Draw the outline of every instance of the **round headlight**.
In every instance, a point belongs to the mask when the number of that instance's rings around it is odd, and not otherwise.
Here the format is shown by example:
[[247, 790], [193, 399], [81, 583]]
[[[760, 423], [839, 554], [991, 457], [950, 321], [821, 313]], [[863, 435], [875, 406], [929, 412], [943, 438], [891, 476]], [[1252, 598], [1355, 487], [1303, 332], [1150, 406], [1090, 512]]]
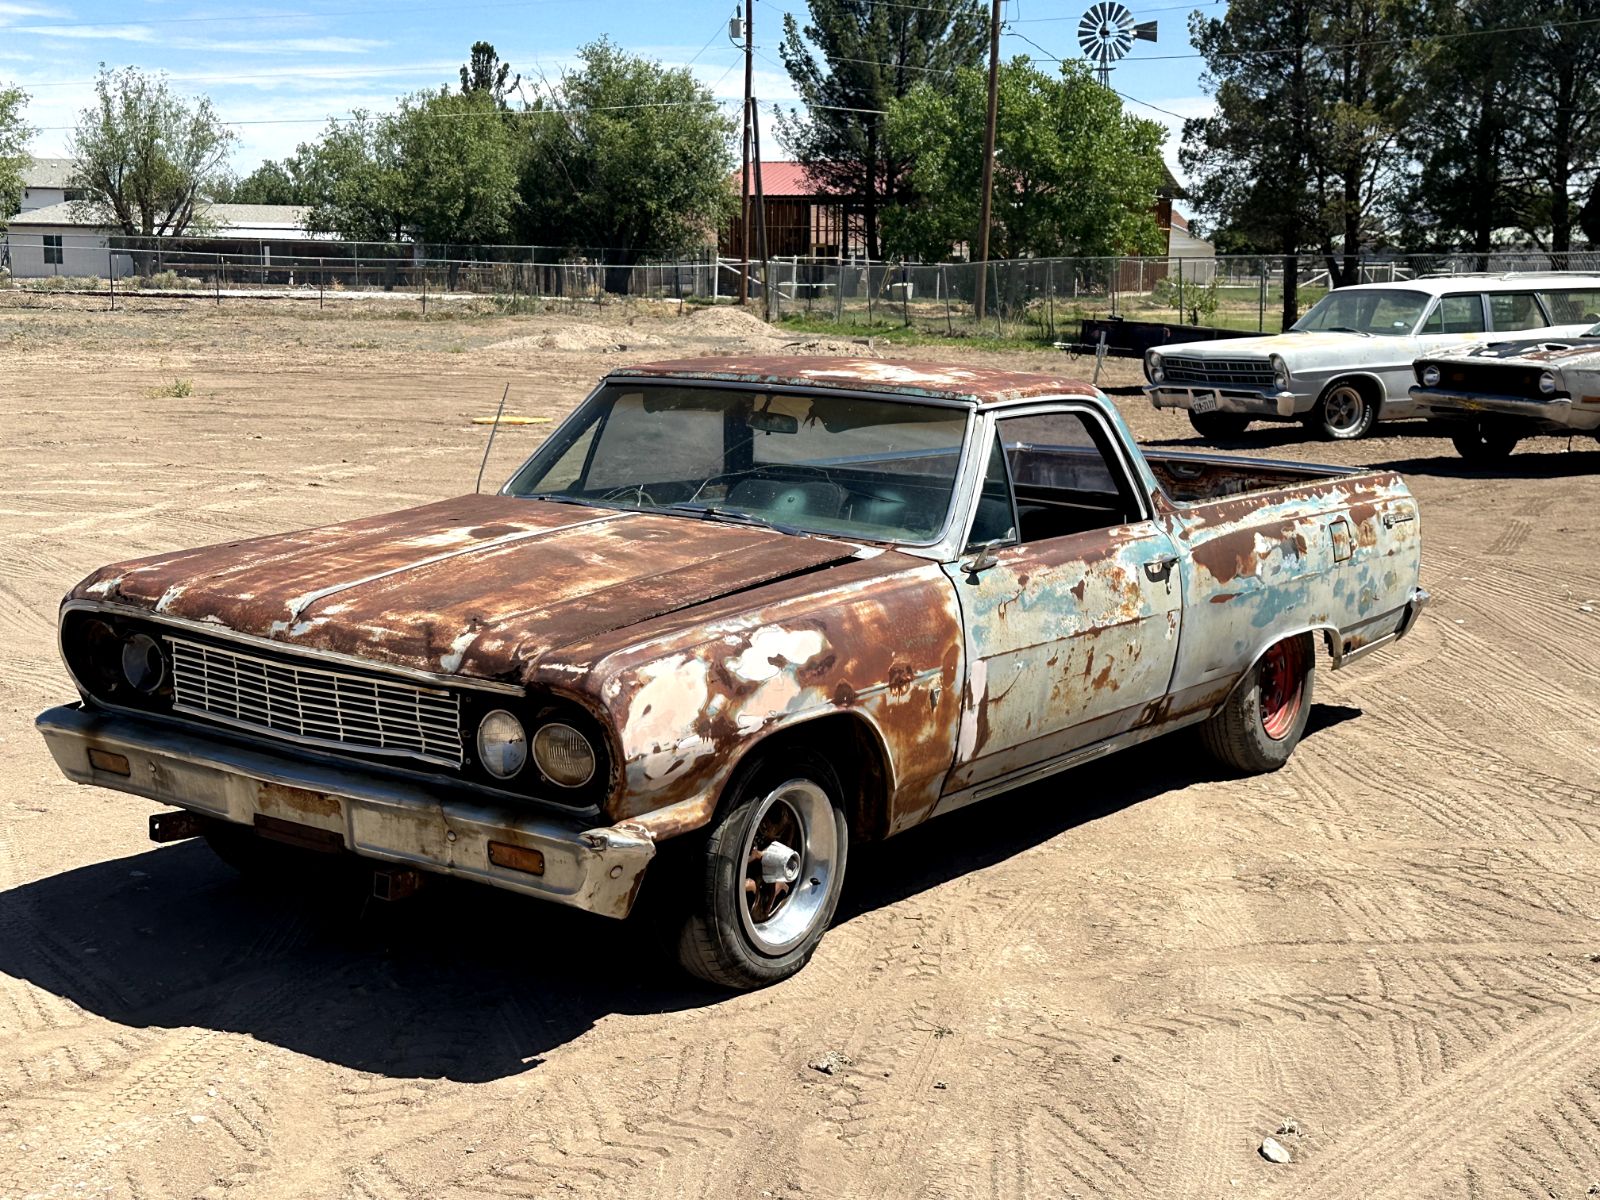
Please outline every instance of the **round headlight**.
[[166, 673], [166, 661], [160, 646], [153, 638], [141, 633], [131, 637], [123, 643], [120, 657], [122, 674], [128, 683], [138, 691], [149, 694], [158, 690], [164, 681]]
[[552, 722], [541, 727], [533, 737], [533, 755], [538, 768], [550, 781], [565, 787], [577, 787], [589, 781], [594, 774], [596, 763], [594, 750], [582, 733], [572, 726], [558, 722]]
[[499, 779], [510, 779], [520, 771], [527, 761], [528, 749], [524, 728], [515, 716], [504, 710], [494, 710], [484, 717], [478, 728], [477, 743], [479, 758], [486, 770]]
[[1271, 355], [1270, 362], [1273, 372], [1273, 381], [1276, 388], [1281, 391], [1288, 389], [1290, 377], [1287, 367], [1283, 359], [1276, 355]]
[[1423, 369], [1420, 378], [1422, 385], [1429, 388], [1437, 387], [1441, 378], [1441, 372], [1437, 366], [1429, 365]]
[[1160, 360], [1157, 359], [1152, 362], [1149, 372], [1149, 378], [1152, 383], [1159, 384], [1164, 381], [1164, 370], [1160, 364]]
[[1557, 389], [1557, 380], [1554, 374], [1550, 371], [1546, 371], [1541, 374], [1539, 381], [1539, 388], [1542, 393], [1546, 395], [1553, 395]]

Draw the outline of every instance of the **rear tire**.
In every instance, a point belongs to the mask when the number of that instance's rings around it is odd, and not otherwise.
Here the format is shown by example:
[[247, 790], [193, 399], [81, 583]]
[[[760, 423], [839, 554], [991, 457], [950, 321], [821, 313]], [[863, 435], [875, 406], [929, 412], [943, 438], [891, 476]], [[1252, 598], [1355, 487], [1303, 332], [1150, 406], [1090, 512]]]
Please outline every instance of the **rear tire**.
[[1518, 435], [1482, 421], [1462, 422], [1457, 430], [1451, 434], [1451, 439], [1460, 456], [1466, 461], [1479, 464], [1488, 464], [1502, 461], [1510, 456], [1521, 439]]
[[1277, 643], [1266, 652], [1218, 710], [1201, 727], [1202, 740], [1209, 753], [1221, 763], [1243, 774], [1260, 774], [1279, 770], [1288, 760], [1304, 732], [1314, 696], [1315, 650], [1311, 634], [1300, 634]]
[[808, 961], [833, 919], [843, 882], [848, 845], [848, 823], [841, 803], [842, 791], [835, 773], [824, 757], [796, 747], [766, 755], [747, 772], [704, 843], [698, 870], [687, 875], [687, 910], [675, 936], [677, 959], [691, 975], [724, 987], [747, 990], [768, 986], [798, 972]]
[[1192, 427], [1202, 436], [1210, 440], [1231, 440], [1242, 436], [1252, 419], [1244, 414], [1217, 412], [1197, 414], [1191, 411], [1188, 416]]
[[1356, 440], [1366, 436], [1376, 422], [1378, 404], [1363, 386], [1353, 381], [1340, 381], [1331, 386], [1319, 401], [1313, 412], [1312, 426], [1326, 441]]

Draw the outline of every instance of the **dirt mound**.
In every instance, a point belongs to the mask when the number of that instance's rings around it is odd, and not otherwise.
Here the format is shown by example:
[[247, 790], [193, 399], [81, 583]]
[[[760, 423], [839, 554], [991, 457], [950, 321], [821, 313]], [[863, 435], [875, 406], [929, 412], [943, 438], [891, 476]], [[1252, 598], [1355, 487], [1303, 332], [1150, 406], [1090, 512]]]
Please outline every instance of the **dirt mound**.
[[882, 356], [863, 342], [823, 336], [805, 340], [774, 343], [773, 353], [787, 355], [826, 356], [877, 358]]
[[728, 306], [718, 306], [697, 310], [683, 321], [687, 336], [707, 338], [769, 339], [778, 335], [772, 327], [748, 311]]
[[525, 336], [494, 343], [485, 348], [493, 350], [520, 349], [550, 349], [580, 351], [603, 351], [662, 345], [666, 344], [661, 338], [629, 328], [603, 326], [585, 323], [577, 323], [544, 333]]

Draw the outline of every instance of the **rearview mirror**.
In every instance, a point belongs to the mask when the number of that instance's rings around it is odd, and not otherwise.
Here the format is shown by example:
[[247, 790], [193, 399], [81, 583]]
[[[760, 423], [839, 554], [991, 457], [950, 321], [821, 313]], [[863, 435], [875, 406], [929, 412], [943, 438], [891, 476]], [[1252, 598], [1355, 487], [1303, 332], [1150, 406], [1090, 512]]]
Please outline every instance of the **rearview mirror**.
[[765, 411], [757, 411], [750, 414], [748, 418], [748, 425], [750, 429], [771, 433], [798, 434], [799, 420], [795, 415]]

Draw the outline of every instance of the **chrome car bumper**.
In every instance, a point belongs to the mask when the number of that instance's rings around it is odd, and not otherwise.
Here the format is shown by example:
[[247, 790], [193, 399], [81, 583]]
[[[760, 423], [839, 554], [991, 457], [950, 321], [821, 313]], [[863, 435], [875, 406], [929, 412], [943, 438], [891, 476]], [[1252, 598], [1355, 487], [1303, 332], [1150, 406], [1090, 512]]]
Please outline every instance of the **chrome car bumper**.
[[1144, 384], [1143, 390], [1156, 409], [1181, 409], [1193, 411], [1195, 394], [1208, 395], [1214, 398], [1217, 412], [1243, 414], [1262, 417], [1289, 418], [1310, 410], [1316, 398], [1312, 395], [1301, 396], [1291, 392], [1267, 392], [1253, 389], [1223, 388], [1197, 384]]
[[[281, 839], [347, 849], [368, 858], [468, 879], [617, 918], [627, 917], [656, 845], [644, 832], [613, 827], [581, 829], [514, 807], [463, 796], [460, 792], [340, 767], [284, 758], [134, 717], [104, 713], [73, 704], [46, 710], [35, 721], [60, 769], [70, 779], [158, 800], [216, 820], [269, 829]], [[491, 861], [491, 842], [499, 859], [521, 864], [521, 870]]]
[[1487, 413], [1526, 418], [1557, 428], [1590, 428], [1600, 424], [1600, 404], [1575, 406], [1569, 397], [1534, 398], [1514, 396], [1477, 394], [1444, 389], [1413, 386], [1408, 393], [1418, 406], [1420, 415], [1458, 416], [1468, 413]]

